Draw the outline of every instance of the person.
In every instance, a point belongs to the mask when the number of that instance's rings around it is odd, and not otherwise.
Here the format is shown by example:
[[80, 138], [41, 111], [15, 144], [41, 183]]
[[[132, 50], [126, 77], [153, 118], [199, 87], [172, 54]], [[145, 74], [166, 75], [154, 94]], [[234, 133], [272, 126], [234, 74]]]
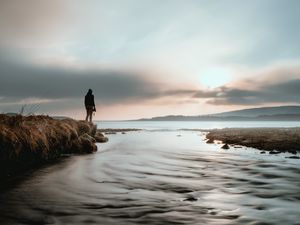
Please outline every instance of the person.
[[84, 120], [91, 122], [92, 122], [92, 118], [93, 112], [96, 112], [95, 102], [94, 101], [94, 95], [92, 94], [93, 92], [90, 88], [85, 96], [85, 102], [84, 100], [86, 111], [86, 119]]

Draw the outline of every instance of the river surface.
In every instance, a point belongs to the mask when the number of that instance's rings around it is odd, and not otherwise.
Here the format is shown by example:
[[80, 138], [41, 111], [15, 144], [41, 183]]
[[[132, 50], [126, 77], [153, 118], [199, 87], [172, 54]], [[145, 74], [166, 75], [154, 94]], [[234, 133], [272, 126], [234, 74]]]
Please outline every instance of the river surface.
[[[33, 172], [28, 173], [14, 185], [1, 191], [0, 198], [0, 224], [10, 225], [19, 224], [62, 224], [66, 225], [89, 224], [216, 224], [300, 224], [300, 160], [285, 158], [288, 154], [271, 155], [267, 154], [262, 154], [257, 150], [249, 148], [232, 148], [228, 150], [220, 150], [221, 144], [205, 144], [205, 134], [197, 131], [182, 131], [166, 127], [153, 125], [151, 129], [123, 134], [109, 135], [109, 142], [98, 146], [98, 152], [94, 154], [68, 157], [61, 160], [57, 163], [40, 168]], [[102, 122], [99, 126], [106, 127]], [[106, 122], [107, 127], [112, 126]]]
[[137, 128], [149, 130], [168, 130], [191, 129], [206, 129], [225, 128], [236, 127], [234, 128], [267, 127], [300, 127], [300, 121], [117, 121], [119, 122], [113, 121], [102, 121], [97, 123], [99, 128]]

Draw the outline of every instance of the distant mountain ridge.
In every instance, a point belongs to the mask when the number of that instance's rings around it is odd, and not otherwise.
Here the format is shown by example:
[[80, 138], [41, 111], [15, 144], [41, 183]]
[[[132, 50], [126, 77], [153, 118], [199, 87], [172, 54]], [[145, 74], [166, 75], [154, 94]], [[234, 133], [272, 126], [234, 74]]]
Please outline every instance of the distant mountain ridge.
[[253, 108], [241, 110], [238, 110], [226, 112], [214, 114], [211, 115], [216, 116], [225, 117], [228, 116], [234, 116], [253, 117], [263, 116], [282, 115], [292, 115], [299, 114], [300, 116], [300, 106], [279, 106], [277, 107], [269, 107]]
[[238, 110], [220, 113], [214, 114], [194, 116], [172, 115], [158, 117], [154, 117], [149, 119], [139, 119], [145, 121], [300, 121], [300, 106], [279, 106], [277, 107], [271, 107], [251, 108], [242, 110]]

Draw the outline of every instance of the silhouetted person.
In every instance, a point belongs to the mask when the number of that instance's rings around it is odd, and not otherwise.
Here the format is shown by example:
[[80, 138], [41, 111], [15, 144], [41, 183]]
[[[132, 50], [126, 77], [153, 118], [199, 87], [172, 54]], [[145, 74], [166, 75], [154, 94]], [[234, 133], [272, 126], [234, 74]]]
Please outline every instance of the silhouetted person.
[[84, 120], [88, 121], [88, 118], [91, 123], [92, 121], [92, 116], [93, 112], [96, 112], [96, 109], [94, 99], [94, 94], [93, 96], [92, 91], [90, 88], [85, 96], [85, 103], [86, 113], [87, 111], [86, 119]]

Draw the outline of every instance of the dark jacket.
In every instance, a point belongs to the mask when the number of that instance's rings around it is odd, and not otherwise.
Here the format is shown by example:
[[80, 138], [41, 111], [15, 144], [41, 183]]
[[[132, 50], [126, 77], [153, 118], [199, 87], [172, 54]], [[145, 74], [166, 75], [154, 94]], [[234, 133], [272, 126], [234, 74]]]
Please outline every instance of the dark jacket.
[[93, 94], [87, 94], [85, 97], [85, 107], [90, 106], [91, 106], [95, 107], [94, 96]]

